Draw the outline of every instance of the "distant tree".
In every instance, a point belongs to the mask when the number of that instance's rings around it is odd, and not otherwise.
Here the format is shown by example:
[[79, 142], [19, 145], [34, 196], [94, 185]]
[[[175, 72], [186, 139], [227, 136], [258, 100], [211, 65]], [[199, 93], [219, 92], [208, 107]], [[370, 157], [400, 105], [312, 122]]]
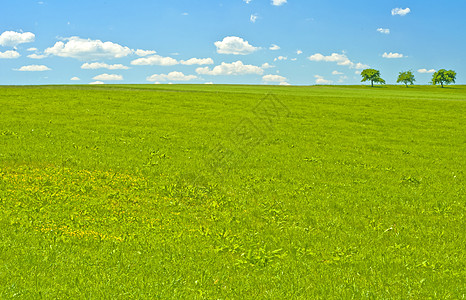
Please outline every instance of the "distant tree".
[[361, 72], [362, 79], [363, 78], [360, 82], [371, 81], [371, 86], [373, 87], [374, 82], [376, 83], [385, 84], [385, 80], [381, 78], [380, 72], [379, 70], [371, 69], [366, 69]]
[[447, 85], [451, 83], [455, 83], [456, 77], [456, 72], [452, 70], [448, 70], [442, 69], [433, 74], [432, 81], [433, 84], [435, 85], [440, 83], [443, 89], [445, 83]]
[[407, 87], [408, 87], [408, 83], [412, 85], [413, 85], [415, 81], [415, 77], [412, 72], [413, 71], [406, 71], [404, 72], [400, 72], [397, 81], [397, 83], [403, 82], [406, 86]]

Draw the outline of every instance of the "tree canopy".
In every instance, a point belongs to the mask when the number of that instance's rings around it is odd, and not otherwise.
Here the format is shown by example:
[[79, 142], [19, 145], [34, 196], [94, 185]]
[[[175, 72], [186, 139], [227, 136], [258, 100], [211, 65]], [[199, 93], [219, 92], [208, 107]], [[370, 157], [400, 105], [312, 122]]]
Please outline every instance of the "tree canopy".
[[433, 74], [432, 81], [432, 82], [435, 85], [440, 83], [443, 89], [445, 83], [447, 85], [451, 83], [455, 83], [456, 77], [456, 72], [452, 70], [448, 70], [442, 69]]
[[408, 87], [408, 83], [412, 85], [415, 81], [415, 77], [412, 71], [406, 71], [404, 72], [400, 72], [398, 77], [397, 82], [398, 83], [402, 82], [403, 83]]
[[371, 81], [371, 86], [373, 87], [374, 82], [376, 83], [385, 84], [385, 80], [381, 78], [380, 72], [379, 70], [371, 69], [366, 69], [361, 72], [362, 79], [361, 82], [370, 81]]

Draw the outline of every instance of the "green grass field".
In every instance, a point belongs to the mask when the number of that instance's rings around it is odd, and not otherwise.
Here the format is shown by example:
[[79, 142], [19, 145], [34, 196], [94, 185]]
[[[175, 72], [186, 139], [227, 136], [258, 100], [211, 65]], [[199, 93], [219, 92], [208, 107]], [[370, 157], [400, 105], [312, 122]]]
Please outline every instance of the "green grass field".
[[466, 86], [442, 88], [431, 86], [400, 87], [332, 86], [296, 87], [194, 85], [104, 85], [100, 86], [54, 86], [0, 87], [0, 298], [117, 299], [149, 298], [154, 299], [350, 299], [464, 299], [466, 292], [465, 250]]

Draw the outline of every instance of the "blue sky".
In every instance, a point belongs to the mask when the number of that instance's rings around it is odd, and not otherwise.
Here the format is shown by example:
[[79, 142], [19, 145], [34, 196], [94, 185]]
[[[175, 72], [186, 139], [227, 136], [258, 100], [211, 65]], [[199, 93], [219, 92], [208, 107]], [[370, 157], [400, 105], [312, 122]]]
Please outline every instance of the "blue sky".
[[219, 1], [183, 0], [161, 1], [157, 0], [109, 1], [95, 0], [91, 1], [51, 0], [34, 1], [24, 0], [3, 1], [0, 13], [0, 84], [78, 84], [103, 83], [205, 83], [309, 85], [316, 84], [360, 84], [360, 70], [369, 67], [379, 69], [384, 79], [390, 84], [395, 83], [399, 71], [413, 70], [418, 84], [428, 84], [433, 71], [444, 68], [458, 72], [457, 83], [466, 83], [466, 17], [466, 1], [396, 0], [369, 1], [295, 0], [237, 0]]

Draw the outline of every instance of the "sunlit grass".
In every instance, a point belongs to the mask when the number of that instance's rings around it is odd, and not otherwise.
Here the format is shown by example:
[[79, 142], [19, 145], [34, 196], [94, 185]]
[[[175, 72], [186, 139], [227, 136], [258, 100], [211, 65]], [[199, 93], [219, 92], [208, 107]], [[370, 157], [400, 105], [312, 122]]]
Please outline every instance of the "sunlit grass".
[[284, 298], [464, 298], [465, 226], [464, 172], [465, 168], [465, 86], [454, 86], [443, 89], [431, 87], [302, 87], [162, 85], [110, 86], [0, 87], [0, 278], [0, 298]]

